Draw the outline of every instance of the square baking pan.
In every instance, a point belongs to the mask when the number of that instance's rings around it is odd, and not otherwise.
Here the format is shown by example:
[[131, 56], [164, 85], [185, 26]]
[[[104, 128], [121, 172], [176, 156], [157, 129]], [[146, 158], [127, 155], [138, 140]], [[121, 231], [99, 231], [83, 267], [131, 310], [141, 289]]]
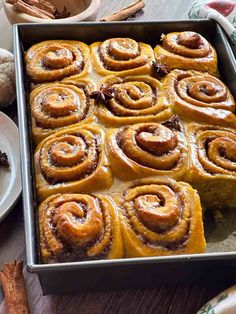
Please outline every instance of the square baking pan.
[[162, 257], [154, 257], [113, 260], [102, 260], [55, 264], [41, 264], [39, 256], [37, 217], [37, 203], [34, 180], [33, 161], [33, 150], [31, 136], [30, 112], [28, 102], [27, 84], [24, 61], [24, 53], [29, 47], [38, 42], [51, 39], [71, 39], [83, 41], [88, 44], [113, 37], [129, 37], [150, 44], [154, 47], [159, 41], [161, 34], [176, 31], [182, 31], [189, 30], [198, 32], [204, 36], [213, 44], [217, 51], [219, 59], [219, 67], [221, 78], [228, 86], [236, 98], [236, 66], [233, 54], [224, 32], [216, 22], [208, 20], [169, 21], [97, 23], [63, 24], [23, 24], [15, 25], [13, 29], [14, 35], [14, 47], [15, 57], [18, 112], [20, 136], [24, 211], [27, 267], [29, 271], [38, 274], [44, 294], [61, 294], [77, 292], [83, 290], [123, 288], [132, 287], [154, 287], [164, 283], [205, 282], [225, 281], [232, 282], [236, 280], [236, 252], [211, 253]]

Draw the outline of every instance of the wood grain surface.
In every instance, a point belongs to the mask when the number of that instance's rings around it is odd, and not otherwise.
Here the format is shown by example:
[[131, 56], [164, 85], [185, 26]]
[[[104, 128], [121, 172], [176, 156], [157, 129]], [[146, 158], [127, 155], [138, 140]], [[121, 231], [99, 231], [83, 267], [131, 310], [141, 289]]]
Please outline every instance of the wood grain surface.
[[[68, 314], [73, 313], [142, 313], [175, 314], [193, 314], [197, 312], [201, 306], [218, 293], [227, 287], [227, 284], [203, 285], [179, 285], [165, 286], [155, 289], [144, 289], [95, 292], [80, 293], [74, 296], [42, 296], [42, 293], [37, 276], [29, 273], [25, 270], [24, 273], [26, 279], [31, 310], [32, 313], [64, 313]], [[0, 225], [0, 269], [4, 262], [15, 259], [25, 259], [24, 229], [23, 224], [22, 203], [20, 199], [16, 206], [6, 219]], [[143, 14], [138, 15], [136, 19], [142, 20], [169, 19], [182, 18], [186, 16], [187, 8], [190, 1], [172, 0], [146, 0], [146, 6]], [[133, 1], [123, 0], [101, 0], [101, 8], [99, 14], [98, 19], [117, 10], [123, 6], [131, 3]], [[4, 297], [0, 288], [0, 314], [6, 313]], [[11, 116], [15, 116], [15, 109], [12, 108], [6, 112]]]

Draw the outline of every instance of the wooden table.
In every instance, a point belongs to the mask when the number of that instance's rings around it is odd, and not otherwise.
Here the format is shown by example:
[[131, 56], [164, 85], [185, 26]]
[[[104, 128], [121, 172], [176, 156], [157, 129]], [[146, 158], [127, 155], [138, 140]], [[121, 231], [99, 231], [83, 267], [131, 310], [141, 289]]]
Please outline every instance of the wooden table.
[[[42, 296], [42, 293], [37, 276], [24, 271], [27, 284], [31, 313], [110, 313], [155, 313], [162, 314], [166, 313], [171, 314], [194, 314], [205, 303], [219, 292], [227, 287], [227, 284], [215, 284], [214, 286], [198, 285], [184, 285], [162, 286], [156, 289], [143, 289], [95, 292], [81, 293], [74, 296]], [[20, 199], [16, 206], [6, 219], [0, 225], [0, 269], [4, 262], [16, 259], [25, 259], [25, 249], [22, 204]], [[138, 16], [137, 19], [146, 20], [178, 18], [186, 16], [187, 9], [189, 1], [174, 0], [146, 0], [146, 7], [144, 13]], [[124, 0], [101, 0], [101, 9], [99, 15], [101, 17], [116, 10], [132, 1]], [[0, 288], [0, 314], [5, 313], [5, 304], [3, 295]], [[6, 112], [11, 116], [15, 116], [15, 109], [12, 108]]]

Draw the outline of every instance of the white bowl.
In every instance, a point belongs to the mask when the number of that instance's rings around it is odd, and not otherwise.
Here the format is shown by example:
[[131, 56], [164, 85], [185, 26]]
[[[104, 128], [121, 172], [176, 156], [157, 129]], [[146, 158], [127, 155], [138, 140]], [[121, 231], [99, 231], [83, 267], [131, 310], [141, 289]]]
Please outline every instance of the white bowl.
[[30, 15], [16, 11], [13, 5], [7, 3], [4, 1], [4, 8], [6, 15], [8, 19], [11, 24], [20, 23], [61, 23], [66, 22], [71, 23], [81, 21], [91, 21], [95, 20], [100, 6], [100, 0], [50, 0], [57, 8], [61, 12], [65, 5], [67, 9], [71, 14], [71, 16], [67, 18], [51, 20], [52, 19], [45, 19], [34, 17]]

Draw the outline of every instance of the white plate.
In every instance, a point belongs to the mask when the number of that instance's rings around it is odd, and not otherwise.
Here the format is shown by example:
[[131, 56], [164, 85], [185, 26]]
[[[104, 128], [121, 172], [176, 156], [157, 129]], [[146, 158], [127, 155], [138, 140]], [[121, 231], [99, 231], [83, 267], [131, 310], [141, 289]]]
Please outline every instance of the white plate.
[[0, 221], [3, 220], [12, 208], [20, 195], [21, 191], [21, 186], [20, 163], [20, 157], [19, 136], [18, 129], [14, 122], [6, 115], [0, 111], [0, 150], [6, 153], [8, 157], [10, 168], [8, 169], [0, 167]]

